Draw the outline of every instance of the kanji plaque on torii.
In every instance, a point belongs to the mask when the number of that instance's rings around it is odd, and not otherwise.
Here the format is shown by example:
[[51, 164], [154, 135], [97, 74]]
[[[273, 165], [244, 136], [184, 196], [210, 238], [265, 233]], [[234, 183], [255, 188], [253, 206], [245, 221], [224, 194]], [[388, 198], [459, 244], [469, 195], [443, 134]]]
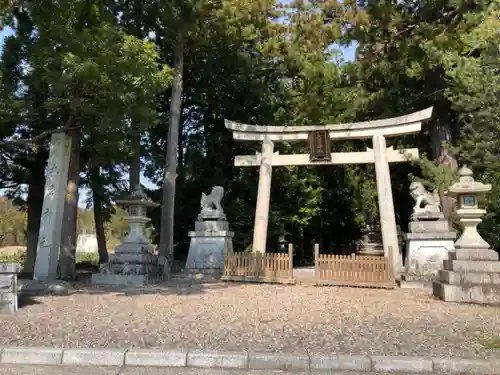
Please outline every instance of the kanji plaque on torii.
[[322, 161], [331, 161], [331, 152], [329, 132], [325, 130], [318, 130], [309, 133], [309, 140], [310, 160], [311, 162]]

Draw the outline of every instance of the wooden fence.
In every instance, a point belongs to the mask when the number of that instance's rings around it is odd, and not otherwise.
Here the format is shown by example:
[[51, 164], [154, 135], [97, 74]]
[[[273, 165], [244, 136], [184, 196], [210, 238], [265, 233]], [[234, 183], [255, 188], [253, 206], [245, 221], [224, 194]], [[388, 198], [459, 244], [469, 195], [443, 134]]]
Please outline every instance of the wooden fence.
[[327, 285], [350, 286], [381, 288], [395, 288], [396, 286], [390, 263], [388, 258], [381, 256], [338, 255], [324, 254], [319, 254], [319, 245], [315, 244], [315, 281], [316, 285]]
[[221, 280], [232, 281], [241, 281], [294, 284], [295, 282], [293, 276], [293, 247], [290, 243], [288, 250], [288, 254], [278, 253], [227, 252], [224, 259], [224, 273]]

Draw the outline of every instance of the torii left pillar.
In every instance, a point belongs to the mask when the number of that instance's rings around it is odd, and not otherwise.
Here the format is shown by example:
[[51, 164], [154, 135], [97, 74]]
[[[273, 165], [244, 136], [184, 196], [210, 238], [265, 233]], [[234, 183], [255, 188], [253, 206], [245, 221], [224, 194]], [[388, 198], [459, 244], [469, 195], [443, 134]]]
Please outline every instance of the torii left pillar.
[[399, 251], [399, 246], [396, 223], [389, 164], [387, 156], [387, 149], [385, 137], [381, 134], [377, 134], [372, 137], [375, 164], [376, 180], [379, 212], [384, 251], [384, 256], [389, 257], [392, 267], [392, 271], [395, 276], [399, 275], [402, 268], [402, 263]]
[[272, 159], [274, 147], [273, 141], [267, 138], [262, 143], [262, 149], [259, 176], [258, 191], [254, 227], [252, 250], [254, 253], [258, 252], [265, 253], [266, 249], [268, 224], [271, 192], [272, 168]]

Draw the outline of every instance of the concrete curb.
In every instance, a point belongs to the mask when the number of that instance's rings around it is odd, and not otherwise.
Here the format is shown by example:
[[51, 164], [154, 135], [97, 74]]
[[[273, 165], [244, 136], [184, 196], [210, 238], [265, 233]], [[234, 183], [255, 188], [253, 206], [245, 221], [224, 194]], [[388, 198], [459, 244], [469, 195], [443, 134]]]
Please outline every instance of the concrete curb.
[[83, 348], [67, 349], [24, 347], [2, 347], [0, 351], [0, 363], [5, 364], [36, 365], [93, 365], [122, 367], [128, 366], [184, 367], [238, 369], [306, 370], [321, 371], [353, 371], [366, 372], [426, 374], [447, 375], [465, 374], [490, 375], [500, 375], [500, 359], [491, 361], [460, 358], [440, 358], [393, 356], [325, 355], [243, 352], [226, 352], [191, 350], [172, 350], [168, 351], [139, 349], [89, 349]]

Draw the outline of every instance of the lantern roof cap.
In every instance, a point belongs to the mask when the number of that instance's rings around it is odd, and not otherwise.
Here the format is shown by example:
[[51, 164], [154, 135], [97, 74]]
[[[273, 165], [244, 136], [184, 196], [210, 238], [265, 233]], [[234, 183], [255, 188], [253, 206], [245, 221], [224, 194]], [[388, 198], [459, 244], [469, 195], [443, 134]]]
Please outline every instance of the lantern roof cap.
[[490, 184], [484, 184], [478, 181], [474, 181], [473, 173], [471, 169], [464, 165], [458, 172], [459, 177], [459, 181], [449, 187], [447, 194], [449, 196], [455, 196], [465, 194], [484, 194], [490, 192], [492, 187]]
[[125, 206], [136, 205], [148, 207], [156, 207], [160, 205], [151, 200], [144, 192], [140, 184], [137, 184], [132, 190], [128, 197], [124, 199], [115, 201], [116, 203]]

